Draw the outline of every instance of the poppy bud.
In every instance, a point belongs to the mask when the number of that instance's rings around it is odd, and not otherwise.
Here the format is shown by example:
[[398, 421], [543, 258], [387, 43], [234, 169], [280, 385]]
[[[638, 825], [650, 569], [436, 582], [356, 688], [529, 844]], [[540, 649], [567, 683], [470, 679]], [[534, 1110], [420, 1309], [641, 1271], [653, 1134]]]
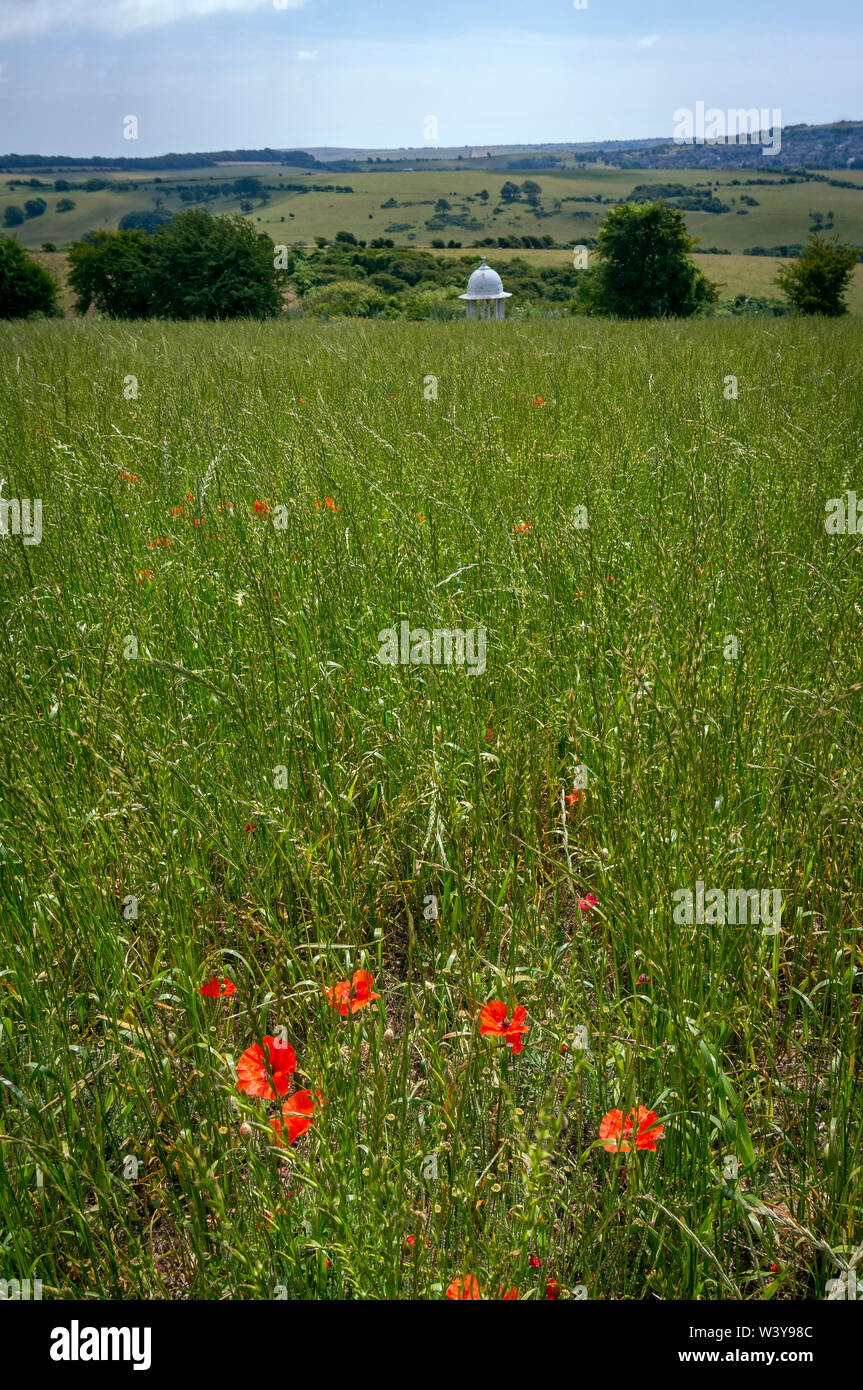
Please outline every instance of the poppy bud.
[[252, 1127], [248, 1121], [243, 1121], [239, 1127], [239, 1132], [241, 1137], [246, 1140], [250, 1139], [252, 1137], [253, 1131]]
[[383, 1035], [383, 1042], [387, 1045], [391, 1045], [394, 1043], [395, 1037], [393, 1029], [388, 1026]]

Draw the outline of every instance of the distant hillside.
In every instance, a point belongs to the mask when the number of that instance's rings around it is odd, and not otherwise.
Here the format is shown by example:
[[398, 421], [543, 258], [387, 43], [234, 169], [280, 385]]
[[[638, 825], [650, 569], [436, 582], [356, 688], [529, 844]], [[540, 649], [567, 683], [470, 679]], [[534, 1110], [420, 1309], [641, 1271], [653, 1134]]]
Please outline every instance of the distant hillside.
[[723, 141], [679, 144], [670, 138], [594, 142], [468, 147], [425, 147], [399, 150], [343, 149], [286, 150], [270, 148], [178, 153], [147, 157], [85, 157], [0, 154], [0, 172], [12, 173], [50, 169], [115, 170], [135, 172], [214, 168], [227, 164], [265, 164], [331, 172], [351, 172], [362, 166], [396, 170], [412, 165], [464, 166], [494, 170], [521, 170], [577, 167], [598, 162], [623, 169], [765, 169], [863, 169], [863, 121], [843, 121], [830, 124], [782, 127], [779, 151], [766, 154], [761, 145], [730, 138]]
[[22, 170], [54, 168], [96, 169], [105, 170], [115, 169], [132, 171], [197, 169], [229, 163], [272, 163], [312, 169], [333, 168], [332, 162], [324, 166], [312, 155], [304, 151], [293, 151], [265, 148], [212, 152], [176, 153], [147, 157], [109, 157], [99, 156], [85, 157], [6, 154], [0, 156], [0, 172], [14, 172]]

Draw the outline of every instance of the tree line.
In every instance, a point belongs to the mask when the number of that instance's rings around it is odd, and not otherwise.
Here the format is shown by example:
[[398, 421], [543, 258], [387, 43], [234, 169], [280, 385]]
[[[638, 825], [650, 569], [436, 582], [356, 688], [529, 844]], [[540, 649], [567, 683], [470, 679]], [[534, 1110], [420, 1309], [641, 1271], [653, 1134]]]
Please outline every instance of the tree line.
[[[71, 246], [69, 279], [80, 313], [93, 308], [113, 318], [221, 319], [274, 316], [284, 310], [284, 292], [291, 282], [299, 295], [337, 281], [371, 279], [379, 307], [404, 287], [424, 283], [432, 289], [452, 282], [440, 277], [431, 254], [406, 250], [393, 259], [410, 262], [409, 273], [390, 263], [365, 266], [363, 255], [386, 256], [384, 249], [366, 253], [351, 234], [340, 234], [341, 252], [350, 271], [327, 263], [317, 265], [300, 251], [280, 250], [244, 216], [215, 216], [200, 208], [181, 213], [151, 231], [135, 228], [91, 233]], [[592, 265], [566, 272], [566, 283], [546, 297], [567, 300], [573, 312], [626, 318], [687, 317], [715, 303], [719, 293], [691, 257], [696, 241], [688, 234], [682, 212], [660, 202], [618, 205], [611, 208], [598, 233]], [[845, 297], [858, 252], [814, 231], [798, 259], [778, 272], [777, 281], [794, 311], [834, 316], [846, 312]], [[0, 238], [0, 317], [9, 318], [56, 312], [56, 289], [53, 278], [11, 238]], [[564, 271], [563, 267], [544, 267], [539, 278]], [[441, 263], [441, 275], [452, 276], [452, 263]]]

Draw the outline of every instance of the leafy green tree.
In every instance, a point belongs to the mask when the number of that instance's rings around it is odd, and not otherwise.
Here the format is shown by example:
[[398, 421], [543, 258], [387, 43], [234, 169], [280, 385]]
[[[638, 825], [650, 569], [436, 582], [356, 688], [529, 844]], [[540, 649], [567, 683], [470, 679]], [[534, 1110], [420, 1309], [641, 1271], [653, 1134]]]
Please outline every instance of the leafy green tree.
[[106, 315], [117, 318], [142, 318], [150, 315], [149, 275], [151, 260], [151, 238], [139, 230], [113, 232], [99, 231], [72, 245], [69, 255], [69, 282], [77, 297], [77, 309], [83, 313], [93, 306]]
[[256, 232], [253, 225], [243, 217], [214, 216], [201, 208], [177, 214], [169, 226], [156, 231], [151, 240], [153, 250], [149, 278], [151, 312], [158, 317], [224, 319], [239, 317], [266, 317], [282, 310], [281, 287], [286, 275], [275, 267], [275, 247], [270, 237]]
[[592, 312], [627, 318], [642, 318], [691, 315], [701, 306], [715, 302], [719, 293], [693, 261], [690, 253], [696, 241], [687, 232], [683, 212], [661, 203], [622, 204], [611, 209], [601, 227], [597, 239], [599, 265], [591, 283]]
[[541, 190], [541, 186], [533, 180], [526, 180], [521, 185], [521, 190], [530, 206], [535, 208], [539, 205]]
[[56, 312], [56, 285], [50, 274], [30, 258], [22, 247], [11, 238], [1, 237], [0, 242], [0, 318], [10, 319], [25, 317], [34, 313], [52, 314]]
[[22, 210], [19, 206], [10, 204], [5, 208], [3, 221], [5, 226], [16, 226], [21, 225], [24, 221], [24, 214]]
[[801, 313], [839, 316], [847, 312], [845, 297], [858, 256], [857, 248], [839, 245], [837, 235], [828, 242], [815, 232], [810, 237], [801, 255], [791, 266], [782, 266], [774, 280], [786, 295], [794, 309]]
[[501, 200], [505, 203], [510, 203], [518, 200], [520, 195], [520, 191], [517, 185], [513, 182], [508, 180], [502, 186], [500, 192]]
[[47, 208], [47, 204], [44, 198], [39, 197], [34, 199], [30, 199], [25, 202], [25, 213], [28, 218], [33, 218], [43, 215]]
[[75, 209], [76, 205], [75, 201], [65, 197], [58, 200], [56, 206], [56, 211], [59, 213], [67, 212]]
[[160, 227], [165, 226], [171, 221], [171, 213], [155, 209], [149, 210], [133, 211], [122, 216], [119, 223], [120, 230], [140, 230], [150, 233]]

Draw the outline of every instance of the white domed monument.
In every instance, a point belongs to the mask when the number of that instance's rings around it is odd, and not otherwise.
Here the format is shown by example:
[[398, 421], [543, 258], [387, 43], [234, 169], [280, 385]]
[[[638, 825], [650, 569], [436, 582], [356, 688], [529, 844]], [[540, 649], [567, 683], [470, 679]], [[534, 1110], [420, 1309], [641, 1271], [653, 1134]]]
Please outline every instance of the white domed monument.
[[467, 291], [458, 297], [466, 303], [466, 309], [468, 318], [493, 319], [503, 319], [505, 315], [505, 300], [513, 296], [503, 290], [501, 278], [487, 263], [483, 255], [480, 266], [469, 276]]

